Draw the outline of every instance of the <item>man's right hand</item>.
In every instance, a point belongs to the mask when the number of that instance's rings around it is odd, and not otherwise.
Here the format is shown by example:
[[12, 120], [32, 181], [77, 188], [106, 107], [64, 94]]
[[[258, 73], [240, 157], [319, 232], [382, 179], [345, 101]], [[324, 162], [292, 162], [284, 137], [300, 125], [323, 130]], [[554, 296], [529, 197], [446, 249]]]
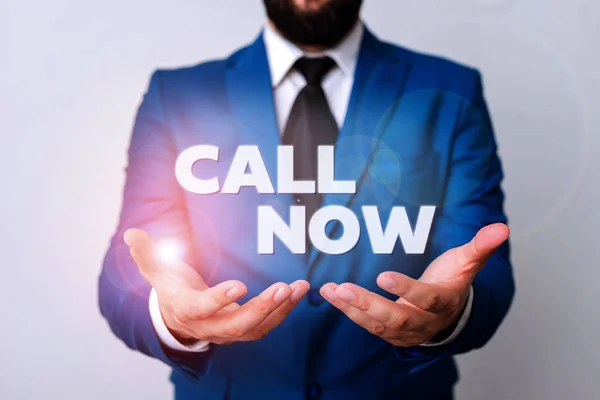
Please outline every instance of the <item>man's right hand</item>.
[[165, 261], [158, 258], [155, 243], [145, 231], [138, 229], [129, 229], [124, 234], [124, 240], [130, 248], [130, 252], [141, 273], [149, 282], [157, 293], [161, 314], [166, 325], [174, 336], [181, 341], [207, 341], [218, 344], [224, 344], [240, 341], [252, 341], [262, 339], [282, 322], [308, 291], [310, 286], [308, 282], [300, 280], [288, 285], [281, 282], [273, 284], [256, 297], [241, 306], [235, 302], [247, 293], [247, 288], [242, 282], [233, 280], [220, 283], [210, 288], [194, 269], [181, 260]]

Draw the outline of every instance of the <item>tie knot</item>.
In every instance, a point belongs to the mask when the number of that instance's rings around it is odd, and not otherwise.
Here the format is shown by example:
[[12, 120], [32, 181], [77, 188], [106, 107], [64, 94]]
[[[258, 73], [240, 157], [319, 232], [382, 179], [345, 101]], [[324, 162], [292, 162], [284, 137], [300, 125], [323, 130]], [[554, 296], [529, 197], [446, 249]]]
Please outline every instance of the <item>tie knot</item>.
[[294, 67], [303, 75], [307, 82], [307, 85], [320, 85], [323, 78], [336, 63], [329, 57], [320, 57], [316, 58], [302, 57], [295, 62]]

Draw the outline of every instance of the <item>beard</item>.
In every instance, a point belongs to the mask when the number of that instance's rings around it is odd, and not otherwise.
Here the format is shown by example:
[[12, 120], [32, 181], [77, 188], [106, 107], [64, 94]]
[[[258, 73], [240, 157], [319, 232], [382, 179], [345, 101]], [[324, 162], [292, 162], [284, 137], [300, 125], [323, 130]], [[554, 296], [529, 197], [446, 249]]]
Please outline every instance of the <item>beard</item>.
[[329, 0], [316, 10], [300, 10], [293, 4], [293, 0], [264, 0], [267, 15], [281, 35], [291, 42], [301, 46], [312, 46], [326, 48], [333, 48], [342, 41], [358, 21], [362, 0]]

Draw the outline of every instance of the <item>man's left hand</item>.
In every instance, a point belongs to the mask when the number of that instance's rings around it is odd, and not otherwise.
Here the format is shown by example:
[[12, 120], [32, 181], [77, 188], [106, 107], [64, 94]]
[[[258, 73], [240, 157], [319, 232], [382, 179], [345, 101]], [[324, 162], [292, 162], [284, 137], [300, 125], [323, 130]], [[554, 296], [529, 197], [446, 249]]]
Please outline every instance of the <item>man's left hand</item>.
[[440, 256], [429, 265], [420, 279], [416, 280], [397, 272], [383, 272], [376, 278], [379, 287], [399, 297], [396, 302], [351, 283], [336, 284], [331, 282], [323, 286], [320, 291], [322, 296], [356, 323], [376, 335], [396, 346], [406, 347], [423, 344], [443, 332], [456, 325], [464, 309], [472, 281], [498, 247], [509, 238], [509, 229], [506, 225], [498, 223], [483, 227], [469, 243], [449, 250]]

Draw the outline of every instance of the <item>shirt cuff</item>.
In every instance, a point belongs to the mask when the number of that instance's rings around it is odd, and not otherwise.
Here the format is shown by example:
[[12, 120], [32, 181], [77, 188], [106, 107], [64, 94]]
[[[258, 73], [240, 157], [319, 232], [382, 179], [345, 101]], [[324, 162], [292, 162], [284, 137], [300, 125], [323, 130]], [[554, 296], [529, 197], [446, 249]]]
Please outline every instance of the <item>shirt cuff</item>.
[[171, 349], [184, 352], [204, 352], [208, 350], [210, 341], [199, 341], [190, 345], [185, 345], [179, 342], [171, 333], [167, 327], [162, 317], [158, 301], [158, 297], [153, 287], [149, 297], [149, 310], [152, 324], [157, 335], [162, 344]]
[[462, 315], [457, 324], [454, 330], [447, 338], [440, 342], [431, 342], [431, 341], [421, 344], [421, 346], [426, 347], [430, 347], [441, 346], [449, 344], [455, 340], [462, 332], [466, 326], [470, 316], [473, 304], [474, 294], [473, 288], [471, 285], [469, 292], [466, 305]]

